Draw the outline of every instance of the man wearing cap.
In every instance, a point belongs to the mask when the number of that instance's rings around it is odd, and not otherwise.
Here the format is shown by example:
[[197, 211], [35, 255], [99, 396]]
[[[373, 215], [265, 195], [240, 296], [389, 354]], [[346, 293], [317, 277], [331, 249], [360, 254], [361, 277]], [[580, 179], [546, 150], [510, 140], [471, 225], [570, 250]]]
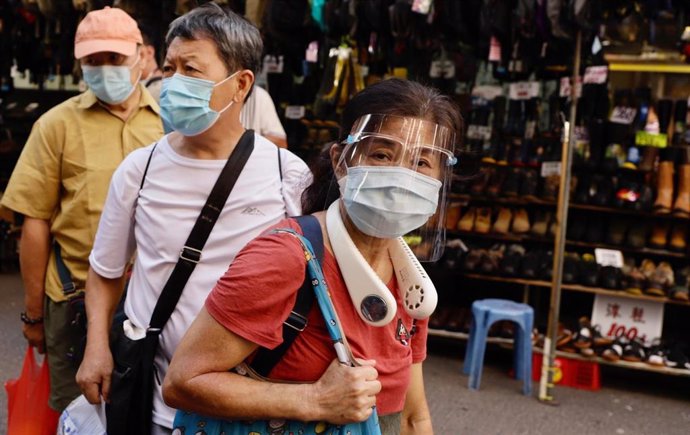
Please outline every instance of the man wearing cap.
[[84, 78], [89, 90], [62, 103], [48, 111], [35, 123], [2, 199], [2, 205], [24, 216], [20, 246], [20, 263], [25, 292], [25, 309], [21, 314], [24, 334], [30, 345], [47, 354], [50, 370], [51, 391], [50, 406], [60, 412], [80, 393], [75, 377], [79, 362], [75, 356], [83, 334], [73, 326], [75, 299], [83, 288], [89, 266], [88, 259], [112, 174], [124, 157], [133, 150], [158, 140], [163, 134], [158, 105], [139, 82], [143, 56], [140, 47], [143, 41], [136, 22], [122, 10], [106, 8], [90, 12], [79, 25], [76, 32], [74, 52], [81, 65]]

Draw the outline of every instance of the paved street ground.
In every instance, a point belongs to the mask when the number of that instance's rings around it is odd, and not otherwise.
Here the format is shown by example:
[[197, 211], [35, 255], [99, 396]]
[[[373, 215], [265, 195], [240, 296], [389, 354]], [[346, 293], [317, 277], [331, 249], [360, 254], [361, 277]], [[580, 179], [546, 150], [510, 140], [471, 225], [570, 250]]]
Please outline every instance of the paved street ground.
[[[445, 339], [432, 339], [429, 344], [429, 356], [425, 366], [425, 382], [436, 434], [450, 435], [465, 434], [545, 435], [594, 434], [637, 435], [686, 435], [690, 433], [690, 379], [611, 368], [602, 368], [602, 388], [598, 393], [558, 386], [555, 393], [560, 406], [544, 405], [534, 398], [522, 396], [520, 392], [521, 384], [506, 375], [510, 367], [510, 354], [500, 348], [488, 351], [480, 392], [467, 390], [467, 378], [460, 373], [464, 345]], [[18, 274], [0, 274], [0, 325], [4, 325], [0, 338], [0, 380], [3, 382], [18, 375], [25, 349], [20, 327], [19, 314], [23, 307], [21, 285]], [[6, 433], [7, 402], [4, 392], [0, 396], [0, 434]]]

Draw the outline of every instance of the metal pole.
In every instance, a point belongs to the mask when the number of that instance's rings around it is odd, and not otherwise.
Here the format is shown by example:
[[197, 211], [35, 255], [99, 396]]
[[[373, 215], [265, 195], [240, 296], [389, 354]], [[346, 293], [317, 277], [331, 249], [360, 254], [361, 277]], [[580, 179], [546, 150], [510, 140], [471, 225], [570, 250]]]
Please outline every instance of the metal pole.
[[539, 393], [539, 400], [549, 403], [555, 403], [552, 393], [554, 385], [553, 380], [556, 345], [560, 307], [563, 261], [565, 248], [569, 198], [570, 194], [571, 172], [571, 165], [573, 150], [573, 145], [575, 141], [575, 128], [577, 104], [577, 92], [579, 77], [582, 37], [579, 29], [576, 36], [573, 82], [571, 88], [571, 102], [569, 122], [565, 123], [563, 133], [560, 182], [557, 213], [558, 232], [555, 241], [554, 251], [553, 272], [547, 333], [545, 339]]

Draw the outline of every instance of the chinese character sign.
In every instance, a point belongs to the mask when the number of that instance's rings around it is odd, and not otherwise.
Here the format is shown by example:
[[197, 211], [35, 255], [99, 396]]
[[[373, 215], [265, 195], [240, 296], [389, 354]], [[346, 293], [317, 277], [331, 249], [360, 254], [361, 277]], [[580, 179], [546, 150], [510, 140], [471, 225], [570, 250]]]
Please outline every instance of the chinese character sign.
[[663, 317], [663, 303], [652, 301], [621, 297], [603, 295], [597, 294], [595, 298], [592, 315], [592, 324], [599, 325], [602, 334], [613, 338], [623, 336], [629, 339], [639, 338], [647, 343], [662, 335]]

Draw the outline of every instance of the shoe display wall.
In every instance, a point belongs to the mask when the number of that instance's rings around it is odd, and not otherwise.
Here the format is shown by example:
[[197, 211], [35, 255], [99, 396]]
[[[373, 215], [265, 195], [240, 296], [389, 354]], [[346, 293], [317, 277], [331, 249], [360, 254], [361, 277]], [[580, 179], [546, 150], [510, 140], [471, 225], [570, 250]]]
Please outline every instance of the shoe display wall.
[[[584, 85], [579, 105], [574, 154], [562, 280], [564, 294], [591, 295], [599, 294], [632, 299], [653, 300], [663, 304], [690, 308], [688, 227], [690, 223], [690, 143], [685, 142], [688, 101], [675, 97], [655, 98], [649, 87], [618, 90], [605, 83]], [[560, 226], [556, 219], [556, 209], [560, 186], [560, 174], [553, 172], [554, 162], [560, 162], [562, 119], [556, 113], [567, 112], [568, 100], [542, 82], [544, 97], [519, 101], [505, 94], [477, 107], [483, 125], [491, 125], [491, 136], [484, 141], [482, 165], [478, 176], [453, 187], [453, 200], [463, 203], [463, 211], [456, 223], [447, 225], [449, 239], [458, 238], [470, 249], [453, 262], [460, 284], [482, 289], [482, 297], [494, 297], [498, 289], [513, 288], [528, 294], [535, 307], [549, 305], [543, 293], [530, 288], [551, 287], [554, 239]], [[610, 337], [586, 319], [563, 326], [558, 350], [603, 362], [642, 366], [650, 370], [685, 369], [687, 358], [683, 344], [678, 351], [673, 331], [664, 330], [664, 336], [646, 342], [619, 337]], [[622, 268], [597, 264], [595, 250], [600, 248], [621, 251], [624, 261]], [[666, 148], [651, 145], [643, 140], [665, 135]], [[571, 306], [561, 305], [561, 318], [572, 317]], [[609, 90], [615, 98], [608, 102]], [[541, 120], [528, 126], [527, 121]]]

